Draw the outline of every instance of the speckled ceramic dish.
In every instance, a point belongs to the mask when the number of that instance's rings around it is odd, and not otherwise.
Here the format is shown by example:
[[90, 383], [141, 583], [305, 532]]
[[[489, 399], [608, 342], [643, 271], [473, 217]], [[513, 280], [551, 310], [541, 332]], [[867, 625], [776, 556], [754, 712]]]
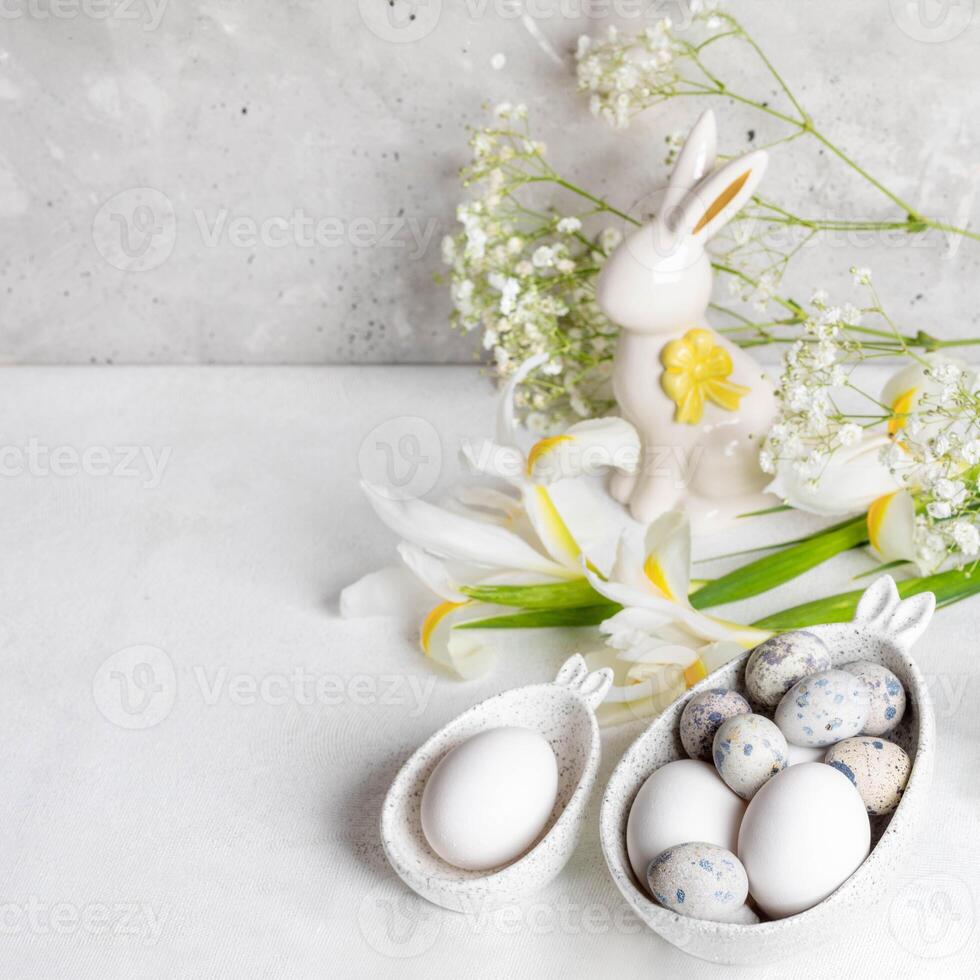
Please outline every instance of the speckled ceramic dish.
[[[523, 687], [495, 696], [471, 708], [431, 737], [403, 766], [386, 796], [381, 815], [381, 835], [385, 853], [393, 868], [409, 887], [434, 904], [456, 911], [475, 913], [499, 906], [544, 886], [561, 871], [578, 842], [586, 804], [594, 788], [600, 757], [600, 737], [594, 712], [612, 682], [612, 671], [606, 668], [589, 674], [584, 659], [576, 654], [563, 665], [554, 682]], [[535, 845], [515, 862], [491, 871], [467, 871], [449, 865], [433, 852], [422, 833], [420, 810], [422, 792], [433, 769], [448, 752], [477, 733], [501, 726], [521, 726], [538, 732], [548, 740], [557, 758], [559, 783], [556, 804], [545, 829]]]
[[926, 803], [933, 763], [935, 728], [931, 700], [922, 675], [907, 651], [929, 624], [935, 605], [931, 593], [900, 601], [893, 579], [886, 576], [876, 581], [863, 595], [853, 622], [811, 628], [830, 648], [834, 667], [862, 658], [883, 664], [898, 676], [907, 690], [908, 706], [902, 724], [887, 737], [901, 745], [913, 760], [911, 776], [899, 806], [890, 817], [872, 818], [872, 853], [848, 880], [816, 907], [787, 918], [751, 925], [717, 923], [679, 916], [655, 903], [635, 879], [626, 850], [626, 825], [632, 801], [649, 774], [667, 763], [685, 756], [678, 732], [679, 719], [689, 699], [714, 686], [734, 689], [744, 694], [744, 668], [748, 653], [708, 676], [660, 715], [626, 752], [606, 786], [600, 814], [600, 836], [604, 855], [615, 882], [638, 916], [665, 939], [692, 955], [719, 963], [764, 964], [825, 942], [840, 942], [849, 931], [868, 927], [868, 908], [888, 895], [895, 874], [909, 848], [916, 825]]

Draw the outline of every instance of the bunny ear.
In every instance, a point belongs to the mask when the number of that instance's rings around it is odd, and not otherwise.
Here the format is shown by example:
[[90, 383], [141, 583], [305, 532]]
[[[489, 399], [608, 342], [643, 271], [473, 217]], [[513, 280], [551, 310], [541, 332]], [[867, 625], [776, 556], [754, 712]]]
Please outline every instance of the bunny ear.
[[710, 171], [715, 162], [717, 141], [715, 117], [711, 110], [707, 110], [701, 115], [689, 134], [675, 164], [668, 186], [663, 205], [663, 214], [667, 215], [682, 202], [688, 191]]
[[679, 206], [679, 212], [674, 228], [679, 238], [687, 236], [706, 242], [730, 220], [749, 199], [765, 173], [768, 161], [767, 152], [760, 150], [731, 161], [693, 187], [687, 194]]
[[859, 601], [854, 619], [855, 624], [888, 636], [903, 649], [909, 649], [928, 626], [935, 609], [935, 596], [927, 591], [901, 601], [896, 585], [890, 576], [882, 576], [869, 587]]
[[863, 594], [858, 603], [854, 618], [854, 623], [870, 628], [883, 629], [900, 602], [900, 598], [894, 581], [890, 576], [886, 575], [877, 579]]
[[889, 631], [898, 645], [904, 649], [909, 649], [922, 634], [928, 626], [935, 610], [935, 597], [932, 592], [921, 593], [901, 602], [893, 613], [889, 622]]

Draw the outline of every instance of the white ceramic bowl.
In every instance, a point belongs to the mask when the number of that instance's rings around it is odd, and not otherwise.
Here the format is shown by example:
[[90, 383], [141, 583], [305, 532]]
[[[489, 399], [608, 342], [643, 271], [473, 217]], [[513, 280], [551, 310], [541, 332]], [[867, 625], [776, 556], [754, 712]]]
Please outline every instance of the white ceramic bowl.
[[[508, 903], [547, 884], [563, 869], [578, 841], [586, 805], [595, 783], [600, 758], [600, 741], [595, 709], [605, 696], [614, 676], [608, 667], [590, 674], [582, 656], [574, 655], [562, 666], [554, 682], [517, 688], [491, 698], [466, 711], [434, 735], [405, 763], [389, 790], [382, 809], [381, 836], [387, 858], [398, 875], [417, 893], [440, 907], [473, 914]], [[559, 783], [556, 803], [544, 832], [534, 846], [515, 862], [492, 871], [467, 871], [448, 864], [431, 850], [422, 831], [420, 813], [422, 792], [434, 767], [447, 753], [480, 731], [503, 726], [521, 726], [538, 732], [547, 739], [557, 758]]]
[[606, 788], [600, 814], [600, 838], [605, 859], [616, 884], [638, 916], [665, 939], [694, 956], [721, 963], [762, 964], [812, 948], [821, 942], [840, 941], [850, 930], [867, 929], [869, 907], [887, 895], [896, 869], [907, 855], [916, 825], [926, 803], [933, 763], [935, 727], [932, 703], [921, 673], [907, 651], [927, 626], [934, 609], [934, 597], [927, 592], [901, 602], [892, 578], [886, 576], [877, 580], [862, 596], [853, 622], [808, 628], [821, 637], [831, 651], [834, 667], [862, 658], [883, 664], [898, 676], [907, 691], [907, 709], [900, 727], [887, 738], [902, 745], [914, 762], [909, 782], [897, 810], [890, 817], [872, 818], [872, 851], [857, 871], [826, 899], [811, 909], [787, 918], [750, 925], [718, 923], [679, 916], [654, 902], [636, 880], [627, 855], [626, 828], [630, 808], [639, 789], [651, 773], [668, 762], [686, 757], [678, 735], [679, 718], [689, 700], [707, 688], [722, 687], [745, 693], [743, 672], [748, 653], [709, 675], [660, 715], [623, 755]]

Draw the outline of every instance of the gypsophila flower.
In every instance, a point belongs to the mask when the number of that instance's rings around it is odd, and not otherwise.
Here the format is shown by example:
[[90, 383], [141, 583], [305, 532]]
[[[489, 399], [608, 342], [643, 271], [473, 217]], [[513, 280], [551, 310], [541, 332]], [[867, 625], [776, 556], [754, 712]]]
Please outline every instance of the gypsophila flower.
[[854, 266], [850, 268], [855, 285], [871, 286], [872, 274], [870, 269], [866, 267], [858, 267]]
[[578, 88], [590, 96], [590, 111], [617, 128], [626, 128], [632, 116], [675, 90], [680, 77], [673, 62], [684, 50], [671, 34], [671, 23], [666, 17], [637, 35], [622, 39], [614, 28], [610, 28], [604, 40], [580, 40], [576, 53]]
[[976, 557], [980, 549], [980, 533], [975, 525], [959, 519], [953, 525], [950, 531], [951, 536], [960, 550], [968, 558]]
[[542, 171], [544, 146], [528, 134], [525, 106], [505, 103], [495, 107], [499, 122], [471, 134], [472, 160], [460, 175], [473, 196], [456, 210], [462, 230], [442, 242], [442, 257], [449, 267], [454, 325], [464, 331], [482, 332], [482, 347], [491, 353], [494, 371], [502, 381], [525, 359], [541, 352], [553, 355], [545, 368], [522, 383], [515, 400], [526, 420], [531, 412], [542, 431], [570, 419], [605, 414], [612, 404], [608, 369], [617, 330], [599, 310], [590, 281], [600, 260], [618, 241], [619, 229], [607, 229], [594, 239], [586, 235], [580, 215], [556, 213], [545, 206], [526, 209], [517, 195], [525, 190], [528, 175]]

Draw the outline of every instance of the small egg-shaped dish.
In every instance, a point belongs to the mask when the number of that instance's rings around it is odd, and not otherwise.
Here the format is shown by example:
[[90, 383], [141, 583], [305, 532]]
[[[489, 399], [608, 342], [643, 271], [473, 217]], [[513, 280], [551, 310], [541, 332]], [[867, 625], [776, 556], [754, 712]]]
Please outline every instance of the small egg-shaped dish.
[[[554, 682], [525, 686], [494, 696], [461, 714], [424, 743], [403, 766], [387, 793], [381, 813], [381, 838], [386, 857], [395, 871], [410, 888], [432, 903], [454, 911], [476, 914], [511, 902], [546, 885], [562, 870], [577, 844], [588, 800], [594, 788], [600, 759], [600, 738], [595, 712], [612, 683], [612, 671], [606, 668], [590, 673], [581, 655], [572, 656], [561, 668]], [[541, 734], [554, 750], [558, 768], [557, 800], [547, 823], [534, 845], [515, 861], [490, 871], [471, 871], [453, 867], [437, 855], [428, 844], [421, 826], [421, 800], [425, 785], [434, 768], [446, 754], [479, 732], [503, 726], [525, 727]]]
[[749, 652], [710, 674], [658, 716], [628, 749], [616, 767], [605, 790], [600, 813], [600, 837], [603, 854], [614, 881], [638, 917], [669, 942], [695, 957], [726, 964], [765, 964], [829, 941], [840, 942], [851, 932], [868, 928], [868, 911], [895, 887], [895, 872], [906, 855], [926, 802], [932, 773], [935, 736], [934, 711], [924, 678], [908, 651], [925, 629], [935, 608], [934, 597], [927, 592], [901, 602], [893, 579], [884, 575], [862, 595], [853, 622], [807, 627], [824, 641], [831, 653], [834, 668], [861, 658], [880, 663], [896, 674], [906, 688], [907, 708], [900, 726], [886, 737], [902, 746], [913, 761], [912, 772], [898, 808], [889, 816], [871, 818], [872, 848], [870, 855], [850, 877], [829, 896], [810, 909], [790, 917], [748, 925], [713, 922], [681, 916], [658, 905], [636, 879], [626, 851], [626, 825], [633, 799], [649, 775], [663, 765], [686, 756], [678, 733], [680, 717], [689, 700], [708, 688], [727, 687], [745, 695], [744, 670]]

